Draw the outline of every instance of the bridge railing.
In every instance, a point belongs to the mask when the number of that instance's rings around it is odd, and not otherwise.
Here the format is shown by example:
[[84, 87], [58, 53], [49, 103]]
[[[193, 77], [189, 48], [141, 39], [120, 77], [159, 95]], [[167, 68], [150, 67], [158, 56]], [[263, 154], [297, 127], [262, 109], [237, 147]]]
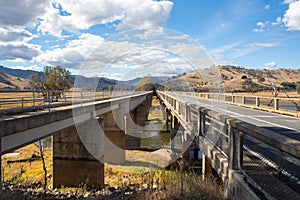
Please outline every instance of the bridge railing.
[[70, 91], [72, 90], [67, 91], [45, 90], [42, 91], [38, 90], [34, 90], [14, 91], [0, 90], [0, 114], [7, 111], [11, 109], [25, 108], [32, 107], [48, 107], [49, 109], [52, 107], [64, 105], [77, 104], [92, 101], [97, 101], [119, 96], [125, 95], [129, 92], [123, 91], [125, 92], [119, 91], [117, 92], [103, 91], [96, 92], [92, 91], [78, 90]]
[[296, 117], [300, 117], [300, 98], [282, 98], [276, 97], [258, 96], [254, 96], [238, 94], [218, 93], [207, 93], [187, 92], [183, 92], [177, 91], [179, 92], [174, 92], [176, 93], [185, 95], [194, 96], [204, 99], [210, 99], [231, 104], [236, 105], [263, 110], [268, 111], [291, 115]]
[[[167, 106], [173, 111], [188, 132], [195, 132], [196, 138], [199, 136], [199, 145], [202, 150], [212, 157], [209, 158], [214, 160], [216, 170], [220, 172], [219, 176], [229, 178], [228, 170], [233, 170], [238, 171], [245, 175], [252, 186], [259, 188], [266, 196], [278, 197], [275, 195], [282, 195], [282, 197], [290, 197], [289, 199], [299, 197], [294, 190], [287, 186], [284, 182], [288, 182], [288, 185], [292, 185], [299, 181], [300, 173], [299, 167], [300, 159], [300, 141], [290, 139], [272, 131], [250, 124], [214, 111], [182, 100], [178, 97], [169, 93], [160, 92], [158, 93]], [[228, 169], [223, 169], [226, 164], [222, 164], [220, 160], [222, 160], [228, 163]], [[224, 157], [217, 161], [217, 155]], [[274, 189], [274, 184], [281, 188], [279, 192], [277, 187]], [[211, 151], [215, 149], [218, 153]], [[212, 147], [209, 151], [208, 146]]]

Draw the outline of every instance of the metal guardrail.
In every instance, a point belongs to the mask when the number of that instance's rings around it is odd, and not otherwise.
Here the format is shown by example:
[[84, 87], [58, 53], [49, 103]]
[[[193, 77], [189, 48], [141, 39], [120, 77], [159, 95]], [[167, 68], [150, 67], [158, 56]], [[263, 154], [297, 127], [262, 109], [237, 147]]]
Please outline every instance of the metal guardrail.
[[185, 95], [194, 96], [204, 99], [209, 99], [236, 105], [252, 108], [284, 114], [291, 115], [296, 117], [300, 117], [300, 98], [285, 98], [271, 97], [255, 96], [235, 94], [208, 93], [186, 92], [175, 92], [177, 93]]
[[[183, 101], [165, 92], [158, 92], [161, 98], [169, 109], [173, 111], [187, 130], [187, 131], [194, 132], [201, 138], [198, 145], [203, 148], [203, 144], [207, 142], [220, 152], [228, 162], [228, 170], [236, 170], [242, 172], [250, 183], [268, 198], [273, 198], [296, 199], [300, 197], [299, 189], [300, 189], [300, 169], [299, 165], [300, 161], [300, 141], [294, 140], [287, 140], [287, 138], [276, 133], [239, 120], [196, 105], [188, 102]], [[223, 174], [223, 177], [228, 177], [228, 174]]]
[[78, 90], [70, 91], [59, 91], [55, 90], [45, 91], [34, 90], [18, 91], [14, 91], [0, 90], [0, 114], [3, 113], [9, 112], [9, 110], [14, 110], [22, 108], [26, 109], [27, 108], [48, 108], [50, 112], [50, 107], [55, 107], [64, 105], [77, 104], [97, 100], [97, 101], [129, 94], [127, 93], [131, 91], [126, 91], [122, 92], [122, 91], [115, 92], [103, 91], [98, 92], [90, 91]]

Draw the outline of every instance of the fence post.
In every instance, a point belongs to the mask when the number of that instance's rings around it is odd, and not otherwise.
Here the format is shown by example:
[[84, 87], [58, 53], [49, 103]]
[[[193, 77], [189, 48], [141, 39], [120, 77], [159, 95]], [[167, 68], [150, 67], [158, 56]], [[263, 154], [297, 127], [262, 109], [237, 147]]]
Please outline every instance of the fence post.
[[32, 103], [34, 107], [35, 105], [35, 92], [33, 90], [32, 99]]
[[274, 109], [277, 110], [279, 109], [279, 99], [278, 98], [274, 98]]
[[50, 96], [50, 92], [48, 92], [48, 110], [50, 113], [50, 106], [51, 102], [50, 104], [51, 99]]
[[260, 106], [260, 98], [258, 97], [256, 97], [256, 105], [255, 103], [256, 107], [258, 107]]
[[82, 103], [83, 99], [83, 94], [81, 90], [81, 107], [82, 105], [83, 101]]
[[245, 96], [242, 96], [242, 103], [244, 106], [245, 102]]

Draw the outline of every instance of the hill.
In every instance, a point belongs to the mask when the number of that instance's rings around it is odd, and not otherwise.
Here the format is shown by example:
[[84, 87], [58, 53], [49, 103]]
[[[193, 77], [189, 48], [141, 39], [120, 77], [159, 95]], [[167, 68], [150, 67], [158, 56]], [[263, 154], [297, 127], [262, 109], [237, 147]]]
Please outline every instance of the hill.
[[6, 74], [21, 78], [26, 79], [28, 79], [29, 80], [31, 75], [33, 74], [40, 73], [41, 77], [43, 74], [44, 73], [32, 70], [27, 70], [17, 69], [13, 69], [2, 66], [0, 66], [0, 72], [6, 73]]
[[208, 88], [219, 90], [218, 84], [222, 83], [224, 91], [229, 92], [259, 91], [272, 89], [272, 85], [283, 89], [284, 88], [288, 90], [291, 89], [295, 89], [295, 83], [300, 81], [300, 70], [286, 69], [266, 70], [268, 69], [248, 69], [240, 67], [232, 66], [217, 66], [219, 67], [206, 69], [202, 71], [189, 73], [172, 79], [165, 82], [164, 84], [169, 86], [172, 90], [176, 89], [180, 89], [190, 87], [197, 91], [208, 91]]
[[[79, 88], [94, 89], [96, 85], [98, 89], [104, 90], [108, 90], [109, 86], [110, 86], [117, 83], [119, 89], [123, 88], [130, 89], [134, 89], [134, 86], [142, 79], [139, 77], [131, 80], [125, 81], [118, 81], [116, 80], [103, 77], [87, 77], [80, 75], [71, 75], [72, 81], [73, 79], [74, 83], [76, 78], [76, 84]], [[29, 81], [31, 75], [33, 74], [40, 73], [41, 77], [43, 77], [43, 72], [40, 72], [32, 70], [13, 69], [1, 66], [0, 67], [0, 73], [8, 75], [2, 75], [0, 79], [0, 89], [22, 89], [28, 85], [28, 79]], [[162, 76], [154, 76], [156, 77], [152, 77], [153, 81], [156, 83], [167, 80], [170, 77]], [[26, 84], [22, 85], [18, 79], [18, 78], [24, 82], [25, 80]], [[6, 76], [8, 76], [13, 76], [17, 78], [9, 78]], [[17, 80], [16, 82], [14, 81]]]
[[27, 80], [23, 78], [17, 77], [11, 75], [5, 74], [7, 73], [0, 72], [0, 89], [8, 89], [8, 90], [12, 89], [16, 89], [21, 90], [27, 87], [28, 87], [28, 80]]

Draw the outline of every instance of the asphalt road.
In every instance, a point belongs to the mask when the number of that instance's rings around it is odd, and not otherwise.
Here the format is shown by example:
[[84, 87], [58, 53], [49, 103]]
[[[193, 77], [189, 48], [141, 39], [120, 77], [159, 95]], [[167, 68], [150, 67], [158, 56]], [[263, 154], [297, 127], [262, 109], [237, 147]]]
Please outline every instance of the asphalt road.
[[217, 112], [228, 116], [233, 117], [246, 122], [266, 129], [271, 130], [277, 133], [296, 140], [300, 141], [300, 118], [293, 117], [274, 113], [247, 108], [223, 103], [211, 100], [201, 99], [196, 97], [180, 95], [176, 94], [177, 95], [171, 94], [174, 96], [184, 101], [190, 102]]

